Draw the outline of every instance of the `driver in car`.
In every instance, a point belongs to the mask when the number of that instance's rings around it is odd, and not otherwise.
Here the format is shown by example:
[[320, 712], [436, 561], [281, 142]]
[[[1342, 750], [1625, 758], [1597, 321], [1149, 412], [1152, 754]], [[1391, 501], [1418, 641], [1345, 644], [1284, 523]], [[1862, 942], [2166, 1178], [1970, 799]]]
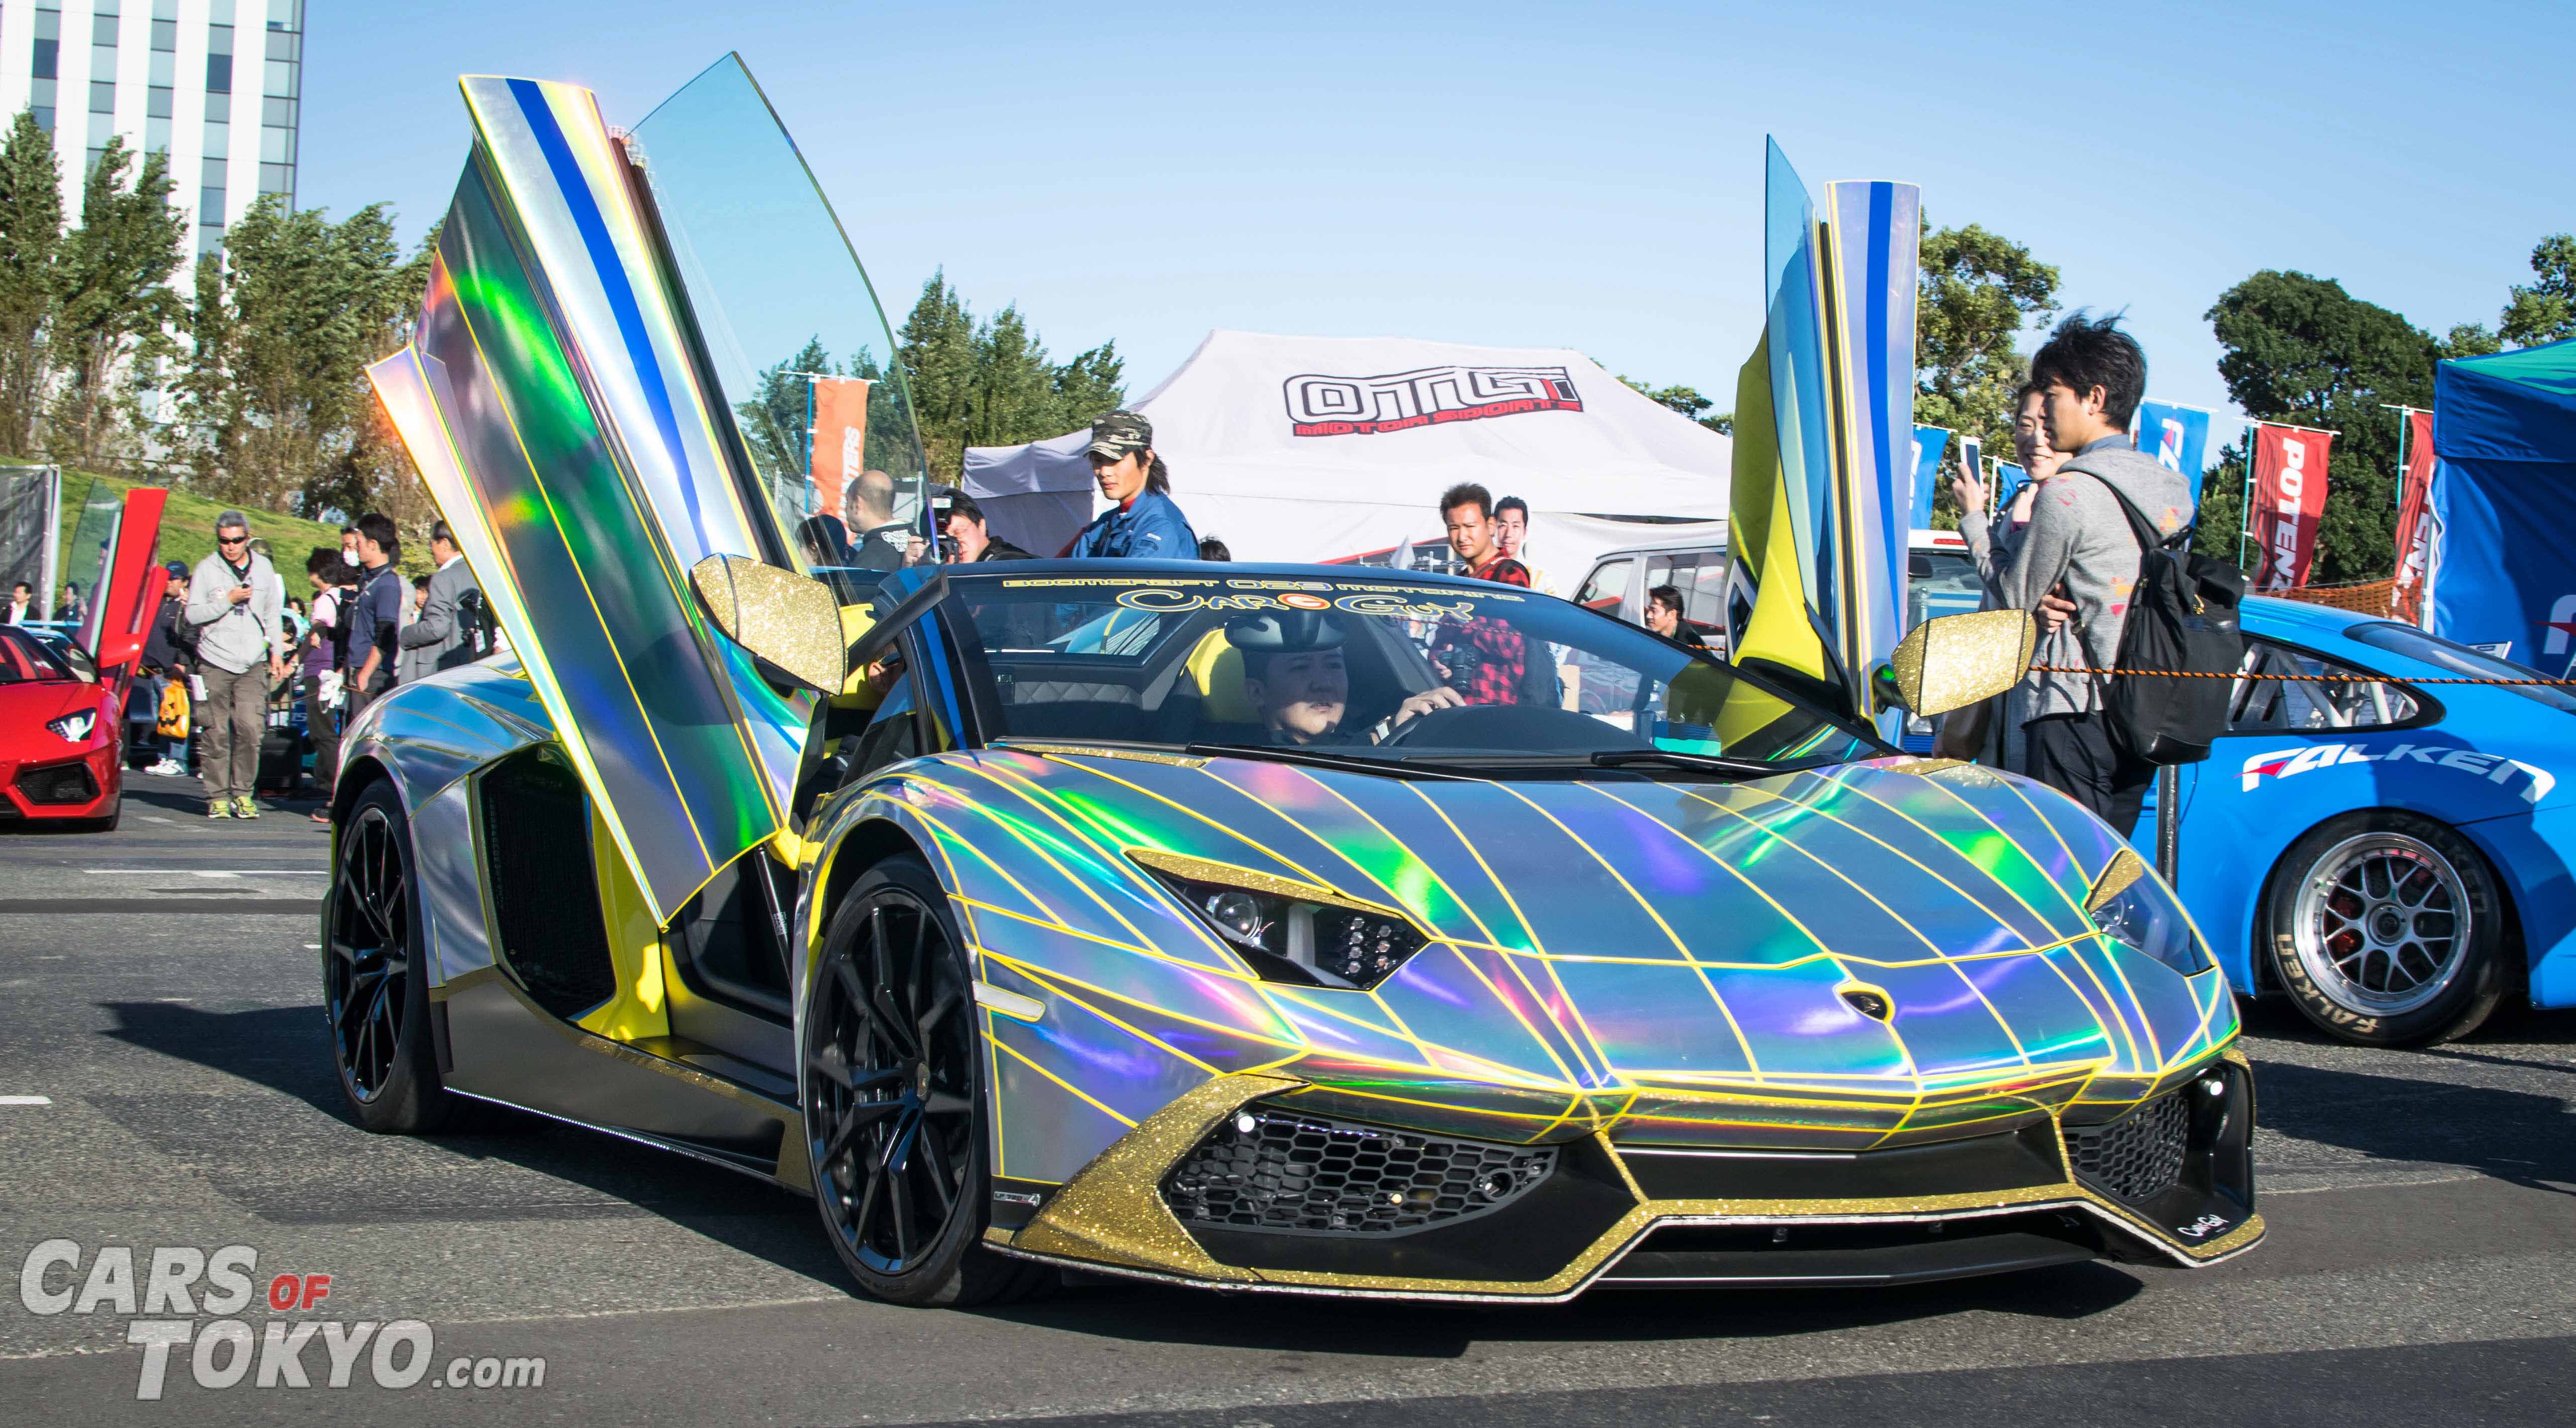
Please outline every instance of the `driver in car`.
[[1236, 617], [1225, 624], [1226, 641], [1241, 652], [1245, 698], [1256, 712], [1272, 742], [1291, 745], [1344, 745], [1377, 743], [1395, 727], [1437, 709], [1459, 707], [1467, 701], [1453, 689], [1440, 685], [1407, 698], [1391, 717], [1370, 730], [1344, 730], [1350, 686], [1343, 648], [1345, 634], [1339, 620], [1323, 612], [1293, 610]]

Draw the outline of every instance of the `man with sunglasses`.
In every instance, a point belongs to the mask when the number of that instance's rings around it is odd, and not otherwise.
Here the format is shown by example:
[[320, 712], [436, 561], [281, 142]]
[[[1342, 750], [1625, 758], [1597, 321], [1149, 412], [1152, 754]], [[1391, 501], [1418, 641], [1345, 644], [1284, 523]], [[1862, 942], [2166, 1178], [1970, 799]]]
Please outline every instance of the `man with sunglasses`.
[[282, 637], [279, 616], [283, 586], [265, 556], [253, 550], [246, 516], [229, 509], [216, 518], [216, 550], [196, 565], [190, 579], [183, 617], [196, 633], [196, 666], [206, 694], [195, 721], [203, 733], [199, 764], [211, 818], [260, 816], [253, 794], [271, 684], [284, 677], [288, 644]]

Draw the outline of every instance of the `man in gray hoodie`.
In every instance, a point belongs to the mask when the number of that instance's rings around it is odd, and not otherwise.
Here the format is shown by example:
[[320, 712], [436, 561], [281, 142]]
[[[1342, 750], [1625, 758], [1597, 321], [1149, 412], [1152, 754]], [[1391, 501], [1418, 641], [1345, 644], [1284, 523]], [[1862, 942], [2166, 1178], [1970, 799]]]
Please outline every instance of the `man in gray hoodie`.
[[259, 816], [253, 793], [260, 747], [266, 729], [266, 701], [272, 682], [284, 678], [288, 644], [282, 636], [279, 617], [283, 586], [265, 557], [253, 550], [245, 516], [229, 509], [216, 518], [216, 550], [196, 564], [189, 583], [183, 617], [196, 633], [196, 666], [207, 698], [195, 721], [202, 731], [200, 770], [211, 818]]
[[[2059, 669], [2110, 670], [2116, 658], [2142, 554], [2112, 488], [2116, 489], [2167, 537], [2191, 524], [2195, 515], [2192, 485], [2131, 446], [2129, 424], [2145, 389], [2147, 360], [2114, 316], [2096, 319], [2079, 312], [2067, 319], [2033, 358], [2030, 385], [2043, 394], [2047, 440], [2056, 450], [2072, 453], [2036, 495], [2029, 525], [1995, 582], [2000, 606], [2040, 612], [2045, 630], [2033, 663]], [[2118, 748], [2103, 720], [2104, 675], [2034, 670], [2021, 687], [2029, 775], [2081, 802], [2125, 836], [2133, 829], [2156, 768]], [[2060, 621], [2042, 609], [2042, 600], [2061, 586], [2075, 613]]]

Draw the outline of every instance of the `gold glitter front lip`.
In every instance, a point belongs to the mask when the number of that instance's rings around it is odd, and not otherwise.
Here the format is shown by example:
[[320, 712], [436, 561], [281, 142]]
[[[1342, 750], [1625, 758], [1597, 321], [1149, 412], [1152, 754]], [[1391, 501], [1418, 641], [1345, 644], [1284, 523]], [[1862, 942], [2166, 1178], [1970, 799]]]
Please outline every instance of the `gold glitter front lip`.
[[1239, 1266], [1223, 1263], [1209, 1253], [1162, 1201], [1163, 1177], [1218, 1123], [1249, 1102], [1301, 1089], [1300, 1081], [1251, 1073], [1215, 1077], [1166, 1106], [1082, 1169], [1017, 1233], [995, 1227], [984, 1232], [989, 1247], [1020, 1257], [1157, 1281], [1233, 1290], [1494, 1302], [1547, 1303], [1573, 1298], [1608, 1273], [1655, 1229], [1670, 1226], [1740, 1227], [1940, 1223], [2048, 1211], [2082, 1214], [2122, 1243], [2159, 1252], [2168, 1262], [2192, 1268], [2215, 1264], [2252, 1248], [2267, 1231], [2257, 1213], [2208, 1243], [2192, 1243], [2075, 1179], [2064, 1158], [2062, 1131], [2058, 1133], [2057, 1180], [2005, 1190], [1946, 1195], [1758, 1200], [1650, 1200], [1605, 1132], [1593, 1133], [1633, 1200], [1629, 1209], [1555, 1274], [1528, 1282], [1417, 1278]]

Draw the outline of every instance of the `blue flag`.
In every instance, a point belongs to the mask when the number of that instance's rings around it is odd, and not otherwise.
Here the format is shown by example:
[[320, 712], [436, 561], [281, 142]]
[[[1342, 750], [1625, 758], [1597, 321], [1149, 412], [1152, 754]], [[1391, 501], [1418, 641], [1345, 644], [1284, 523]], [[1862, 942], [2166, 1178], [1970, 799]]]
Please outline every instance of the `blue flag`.
[[1952, 433], [1947, 429], [1917, 425], [1913, 429], [1913, 493], [1911, 529], [1930, 529], [1939, 469]]
[[1994, 520], [2007, 520], [2010, 506], [2027, 480], [2026, 467], [2011, 463], [1997, 462], [1995, 466], [1994, 493]]
[[2155, 458], [2163, 466], [2188, 478], [2196, 505], [2203, 476], [2212, 414], [2204, 410], [2149, 400], [2139, 404], [2136, 449]]

